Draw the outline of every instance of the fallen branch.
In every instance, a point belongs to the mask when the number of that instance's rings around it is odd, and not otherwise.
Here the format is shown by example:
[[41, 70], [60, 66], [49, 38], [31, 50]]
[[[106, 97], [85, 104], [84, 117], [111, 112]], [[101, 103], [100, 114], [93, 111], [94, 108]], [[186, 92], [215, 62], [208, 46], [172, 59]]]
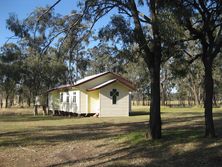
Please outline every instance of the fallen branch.
[[38, 152], [32, 149], [26, 148], [19, 145], [19, 148], [25, 150], [34, 152]]

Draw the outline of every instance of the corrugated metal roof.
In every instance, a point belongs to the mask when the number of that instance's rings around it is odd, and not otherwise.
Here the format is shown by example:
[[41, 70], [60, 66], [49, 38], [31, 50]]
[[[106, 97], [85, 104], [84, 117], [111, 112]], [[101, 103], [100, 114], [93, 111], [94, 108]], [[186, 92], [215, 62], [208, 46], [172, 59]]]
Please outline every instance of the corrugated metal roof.
[[74, 85], [78, 85], [82, 83], [92, 79], [95, 78], [96, 78], [107, 73], [110, 73], [108, 72], [104, 72], [102, 73], [101, 73], [93, 75], [88, 76], [83, 78], [79, 80], [75, 83], [74, 84]]
[[124, 84], [133, 90], [135, 90], [135, 86], [128, 80], [122, 77], [121, 76], [111, 72], [105, 72], [101, 73], [85, 77], [84, 78], [79, 80], [73, 84], [62, 85], [51, 89], [46, 92], [49, 92], [55, 90], [61, 89], [68, 88], [72, 87], [77, 86], [90, 81], [94, 79], [102, 76], [107, 74], [111, 74], [115, 76], [116, 78], [117, 79], [113, 79], [105, 82], [96, 86], [96, 87], [92, 88], [88, 89], [89, 90], [94, 89], [98, 89], [97, 87], [102, 87], [107, 85], [108, 84], [112, 83], [118, 80], [120, 82], [123, 84]]
[[91, 91], [99, 89], [112, 83], [118, 80], [116, 79], [113, 79], [109, 80], [92, 88], [88, 89], [87, 90], [87, 91]]

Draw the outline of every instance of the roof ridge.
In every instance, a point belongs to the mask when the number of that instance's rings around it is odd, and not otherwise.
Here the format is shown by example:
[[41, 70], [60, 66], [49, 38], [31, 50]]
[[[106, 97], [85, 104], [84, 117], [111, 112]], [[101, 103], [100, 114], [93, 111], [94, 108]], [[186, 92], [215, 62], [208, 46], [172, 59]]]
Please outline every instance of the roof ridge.
[[[100, 77], [107, 74], [111, 74], [115, 76], [115, 79], [111, 79], [114, 81], [115, 80], [122, 82], [121, 81], [125, 83], [127, 85], [133, 89], [135, 89], [135, 85], [129, 80], [125, 78], [120, 75], [113, 72], [107, 71], [97, 74], [91, 75], [83, 78], [77, 81], [73, 84], [60, 85], [60, 86], [53, 88], [47, 91], [48, 92], [58, 89], [60, 89], [72, 87], [77, 86], [90, 81]], [[107, 80], [106, 82], [108, 82]]]

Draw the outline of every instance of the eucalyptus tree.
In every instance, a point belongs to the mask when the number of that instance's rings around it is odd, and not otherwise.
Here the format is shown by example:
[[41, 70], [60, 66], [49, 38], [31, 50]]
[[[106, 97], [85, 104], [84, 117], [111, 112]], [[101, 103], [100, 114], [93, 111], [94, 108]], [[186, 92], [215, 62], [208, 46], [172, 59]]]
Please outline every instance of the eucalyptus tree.
[[201, 63], [200, 65], [200, 61], [196, 61], [191, 65], [190, 66], [188, 69], [186, 77], [185, 76], [184, 81], [187, 85], [191, 93], [194, 98], [194, 103], [196, 106], [200, 106], [201, 102], [203, 98], [202, 94], [203, 84], [203, 67]]
[[106, 71], [113, 71], [114, 59], [112, 56], [112, 50], [109, 46], [105, 45], [98, 45], [100, 46], [95, 46], [92, 48], [88, 50], [88, 52], [90, 59], [89, 69], [89, 73], [94, 74]]
[[[26, 93], [28, 101], [28, 105], [30, 106], [34, 96], [37, 95], [44, 93], [49, 89], [58, 85], [59, 84], [65, 84], [67, 75], [66, 76], [67, 68], [62, 58], [58, 57], [55, 49], [49, 49], [49, 51], [40, 58], [39, 56], [30, 55], [23, 60], [23, 63], [21, 67], [22, 71], [21, 70], [22, 83], [21, 81], [22, 86], [25, 86], [28, 91]], [[39, 63], [41, 63], [41, 69], [39, 69]], [[38, 73], [38, 75], [35, 74]]]
[[[162, 2], [157, 0], [144, 1], [142, 0], [137, 1], [133, 0], [85, 0], [85, 18], [88, 20], [97, 20], [111, 11], [114, 10], [118, 11], [118, 15], [112, 17], [110, 26], [108, 26], [103, 31], [115, 38], [117, 42], [121, 42], [122, 46], [126, 48], [134, 43], [137, 43], [139, 48], [140, 52], [142, 52], [141, 56], [146, 64], [146, 66], [149, 70], [150, 74], [151, 88], [151, 95], [150, 118], [149, 131], [152, 139], [156, 139], [161, 138], [161, 127], [160, 104], [160, 67], [161, 63], [168, 59], [171, 54], [163, 54], [163, 50], [170, 52], [169, 48], [173, 45], [173, 41], [177, 38], [178, 27], [176, 22], [172, 22], [173, 18], [169, 11], [167, 11]], [[142, 13], [142, 9], [145, 9], [146, 13]], [[162, 55], [167, 55], [166, 57]]]
[[171, 93], [173, 90], [175, 86], [173, 74], [171, 70], [170, 66], [172, 62], [169, 60], [170, 61], [166, 61], [163, 65], [162, 63], [160, 74], [160, 78], [161, 94], [161, 102], [163, 106], [166, 105], [167, 105], [168, 100], [171, 100]]
[[43, 64], [41, 60], [43, 59], [41, 52], [47, 43], [48, 39], [48, 33], [51, 34], [49, 30], [47, 33], [48, 28], [52, 22], [52, 17], [53, 17], [52, 13], [48, 13], [48, 14], [43, 16], [41, 20], [37, 20], [46, 9], [44, 8], [36, 8], [29, 16], [29, 17], [23, 20], [19, 20], [15, 14], [11, 14], [7, 20], [7, 28], [13, 32], [16, 37], [18, 37], [18, 42], [22, 49], [22, 52], [24, 56], [23, 75], [24, 84], [26, 84], [29, 88], [31, 92], [29, 93], [34, 95], [34, 96], [38, 94], [41, 87], [41, 80], [42, 68]]
[[42, 88], [43, 89], [42, 92], [44, 92], [51, 88], [56, 86], [59, 84], [66, 84], [67, 76], [68, 75], [65, 75], [68, 70], [67, 68], [68, 68], [62, 58], [57, 56], [57, 50], [54, 48], [50, 47], [47, 53], [42, 60], [43, 65], [42, 70], [41, 79], [43, 83]]
[[90, 60], [88, 71], [90, 72], [87, 72], [93, 74], [102, 72], [107, 71], [116, 72], [114, 73], [122, 74], [126, 71], [125, 70], [126, 65], [129, 61], [126, 60], [125, 57], [130, 55], [131, 53], [127, 50], [118, 49], [118, 48], [114, 46], [110, 46], [110, 45], [103, 41], [101, 41], [98, 45], [93, 47], [93, 48], [88, 49], [89, 60]]
[[182, 25], [184, 25], [185, 29], [188, 33], [188, 38], [199, 42], [201, 50], [196, 54], [192, 56], [196, 59], [200, 57], [204, 66], [204, 89], [205, 97], [204, 95], [205, 119], [205, 136], [215, 137], [215, 131], [213, 118], [212, 109], [213, 102], [212, 102], [214, 90], [213, 71], [213, 66], [215, 58], [218, 56], [221, 50], [222, 46], [222, 2], [219, 0], [177, 0], [171, 1], [174, 5], [176, 4], [175, 10]]
[[[137, 101], [138, 102], [142, 101], [142, 105], [149, 105], [148, 101], [150, 100], [150, 82], [149, 71], [145, 63], [141, 57], [140, 56], [137, 60], [131, 61], [127, 63], [124, 67], [125, 72], [122, 75], [129, 79], [136, 85], [137, 91], [133, 92], [132, 93], [132, 98], [133, 102]], [[134, 54], [136, 54], [135, 52]], [[141, 104], [140, 102], [139, 104]]]
[[[11, 14], [7, 20], [7, 28], [13, 32], [18, 39], [18, 44], [21, 50], [23, 56], [21, 68], [21, 88], [26, 88], [23, 90], [30, 91], [25, 93], [27, 96], [29, 106], [33, 98], [33, 97], [44, 92], [45, 90], [58, 84], [59, 82], [64, 83], [65, 74], [67, 70], [64, 62], [66, 58], [57, 52], [60, 52], [56, 49], [52, 49], [51, 45], [53, 45], [58, 42], [58, 43], [62, 41], [60, 34], [64, 33], [64, 27], [68, 26], [65, 19], [59, 15], [55, 14], [52, 10], [50, 12], [47, 8], [39, 7], [34, 10], [26, 19], [19, 20], [15, 14]], [[55, 36], [59, 38], [58, 41], [54, 41]]]
[[[220, 102], [221, 105], [222, 99], [222, 79], [221, 81], [222, 73], [222, 56], [218, 56], [215, 60], [214, 67], [213, 66], [214, 72], [213, 76], [214, 80], [214, 104], [217, 106], [220, 104], [216, 102]], [[222, 54], [222, 50], [221, 53], [219, 54]]]
[[20, 83], [20, 71], [21, 73], [20, 67], [22, 63], [21, 62], [21, 52], [19, 48], [16, 44], [12, 43], [7, 43], [9, 44], [6, 44], [1, 47], [0, 60], [0, 85], [1, 89], [5, 92], [5, 101], [6, 99], [5, 106], [7, 109], [8, 105], [8, 101], [11, 95], [12, 98], [16, 90], [16, 85]]
[[[63, 24], [59, 26], [63, 35], [59, 37], [58, 43], [59, 53], [60, 56], [63, 56], [68, 68], [68, 78], [67, 82], [71, 83], [75, 82], [78, 78], [83, 77], [84, 77], [84, 73], [86, 70], [88, 63], [88, 58], [86, 52], [86, 48], [89, 43], [89, 37], [90, 31], [88, 31], [89, 27], [88, 25], [82, 22], [82, 14], [81, 14], [76, 11], [71, 11], [71, 13], [61, 18], [62, 21], [63, 19]], [[51, 39], [55, 41], [55, 37], [56, 37], [56, 39], [59, 32]]]
[[[200, 106], [203, 99], [203, 65], [202, 65], [200, 60], [197, 60], [193, 62], [190, 65], [189, 58], [185, 59], [186, 55], [185, 54], [182, 58], [181, 60], [177, 60], [174, 60], [174, 62], [170, 67], [171, 70], [173, 75], [173, 81], [175, 84], [177, 88], [178, 92], [181, 92], [181, 98], [183, 93], [184, 98], [183, 96], [184, 101], [185, 99], [188, 100], [188, 101], [191, 106], [191, 100], [194, 101], [194, 105], [199, 106]], [[183, 65], [181, 65], [181, 61], [182, 60], [183, 61]], [[180, 66], [180, 68], [177, 67]]]

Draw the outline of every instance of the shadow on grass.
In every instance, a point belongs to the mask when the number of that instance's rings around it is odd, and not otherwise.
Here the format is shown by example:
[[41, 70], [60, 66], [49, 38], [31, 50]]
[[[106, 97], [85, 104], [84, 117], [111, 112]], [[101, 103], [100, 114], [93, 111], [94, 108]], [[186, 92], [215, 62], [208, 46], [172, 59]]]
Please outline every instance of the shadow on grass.
[[[63, 166], [74, 166], [81, 162], [93, 162], [89, 166], [95, 167], [99, 166], [116, 167], [114, 166], [123, 167], [133, 166], [137, 167], [141, 166], [162, 167], [175, 167], [179, 166], [186, 167], [210, 167], [208, 166], [218, 167], [222, 165], [221, 152], [222, 144], [221, 139], [207, 139], [201, 137], [201, 131], [189, 130], [183, 130], [178, 132], [174, 132], [172, 128], [169, 132], [167, 129], [164, 133], [164, 138], [156, 141], [142, 140], [140, 142], [132, 144], [129, 140], [125, 142], [125, 147], [119, 148], [114, 148], [112, 151], [104, 153], [102, 152], [93, 156], [76, 160], [71, 160], [65, 161], [58, 163], [52, 164], [48, 166], [54, 167]], [[188, 143], [195, 144], [188, 150], [182, 146]], [[220, 143], [216, 145], [215, 144], [212, 148], [212, 143]], [[145, 159], [144, 163], [139, 159]], [[135, 135], [134, 137], [129, 139], [134, 139]], [[94, 160], [100, 161], [98, 162]]]
[[130, 111], [129, 116], [136, 116], [145, 115], [149, 115], [150, 113], [149, 112], [141, 111], [134, 111], [136, 112], [131, 112]]
[[[162, 167], [178, 167], [176, 166], [185, 167], [218, 167], [222, 166], [222, 139], [221, 141], [222, 133], [222, 114], [218, 114], [219, 119], [216, 120], [215, 123], [217, 130], [218, 138], [211, 139], [203, 137], [204, 131], [204, 125], [198, 126], [187, 125], [178, 127], [169, 128], [163, 129], [163, 138], [159, 140], [155, 141], [147, 140], [143, 137], [146, 130], [145, 126], [140, 126], [135, 129], [131, 131], [129, 130], [138, 125], [128, 124], [128, 128], [124, 128], [122, 136], [120, 134], [119, 138], [123, 138], [127, 139], [124, 147], [118, 147], [109, 152], [102, 152], [96, 155], [89, 157], [76, 160], [70, 160], [57, 163], [49, 165], [54, 167], [61, 166], [74, 166], [81, 162], [92, 162], [92, 164], [88, 165], [93, 167], [102, 166], [112, 167], [116, 166], [123, 167], [133, 166], [137, 167], [141, 166]], [[115, 126], [121, 127], [127, 125], [119, 124]], [[186, 121], [192, 120], [192, 117], [189, 117]]]
[[[189, 124], [192, 120], [201, 119], [201, 115], [197, 115], [178, 118], [165, 118], [163, 121], [167, 124], [173, 124], [173, 126], [163, 129], [163, 138], [156, 141], [146, 140], [144, 135], [147, 130], [148, 125], [147, 122], [125, 123], [113, 123], [107, 122], [92, 124], [61, 126], [50, 126], [38, 127], [36, 129], [25, 131], [20, 131], [1, 133], [0, 136], [0, 146], [7, 147], [16, 147], [19, 145], [25, 146], [30, 145], [47, 145], [60, 144], [60, 142], [81, 141], [94, 141], [102, 139], [122, 141], [122, 146], [116, 147], [115, 146], [109, 151], [99, 152], [91, 156], [85, 157], [80, 157], [76, 159], [63, 160], [62, 162], [53, 163], [47, 166], [76, 166], [81, 162], [88, 162], [90, 165], [95, 167], [100, 166], [107, 166], [111, 167], [118, 166], [122, 167], [129, 166], [133, 166], [137, 167], [141, 166], [145, 166], [158, 167], [156, 166], [171, 167], [177, 166], [184, 167], [189, 167], [193, 166], [198, 167], [216, 167], [222, 166], [222, 142], [221, 138], [222, 134], [222, 113], [216, 113], [217, 120], [215, 122], [217, 133], [219, 137], [215, 139], [207, 139], [203, 138], [204, 130], [204, 125]], [[107, 143], [105, 143], [97, 147], [106, 147]], [[179, 124], [187, 121], [188, 123], [184, 125]], [[185, 112], [181, 114], [187, 115]]]
[[57, 120], [66, 119], [70, 117], [58, 116], [46, 116], [40, 115], [34, 116], [30, 114], [25, 114], [21, 115], [1, 115], [0, 118], [0, 122], [27, 122], [36, 121], [51, 120]]
[[[105, 123], [99, 123], [83, 125], [77, 125], [55, 126], [48, 126], [38, 127], [35, 129], [22, 131], [18, 131], [10, 132], [0, 133], [0, 147], [17, 147], [18, 145], [22, 145], [24, 146], [41, 144], [44, 145], [50, 145], [56, 143], [74, 141], [85, 141], [102, 139], [109, 138], [113, 138], [117, 136], [118, 135], [126, 133], [128, 131], [134, 131], [138, 128], [142, 129], [142, 128], [146, 127], [147, 122], [129, 123], [113, 124], [115, 123], [107, 123], [103, 122]], [[5, 139], [1, 141], [1, 138]], [[117, 128], [119, 127], [120, 129]]]

